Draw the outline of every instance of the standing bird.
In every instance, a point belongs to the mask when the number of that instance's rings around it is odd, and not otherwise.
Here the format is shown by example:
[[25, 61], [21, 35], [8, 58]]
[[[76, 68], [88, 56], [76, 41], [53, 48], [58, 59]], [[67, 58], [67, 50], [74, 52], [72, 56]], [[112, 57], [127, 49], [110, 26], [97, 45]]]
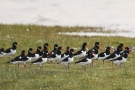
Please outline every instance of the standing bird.
[[67, 69], [69, 69], [69, 64], [73, 62], [74, 59], [73, 56], [74, 49], [70, 49], [70, 51], [69, 56], [64, 59], [56, 64], [59, 64], [60, 63], [66, 66]]
[[17, 65], [19, 69], [19, 64], [23, 62], [22, 61], [18, 60], [24, 57], [26, 53], [25, 50], [22, 50], [21, 55], [17, 56], [13, 59], [8, 61], [7, 63], [17, 64]]
[[[31, 61], [37, 60], [39, 57], [39, 53], [40, 53], [42, 48], [40, 47], [42, 46], [38, 46], [36, 52], [33, 52], [31, 55]], [[34, 51], [34, 50], [33, 49], [33, 51]]]
[[2, 56], [3, 58], [5, 54], [4, 53], [4, 48], [1, 48], [0, 51], [0, 59]]
[[107, 58], [110, 54], [111, 47], [107, 47], [105, 51], [106, 52], [100, 52], [102, 53], [98, 54], [98, 56], [97, 60], [103, 60], [103, 65], [104, 63], [105, 58]]
[[48, 48], [49, 44], [47, 43], [45, 43], [44, 46], [43, 50], [39, 53], [40, 58], [42, 55], [44, 55], [45, 52], [48, 52]]
[[49, 53], [52, 54], [56, 54], [58, 49], [58, 44], [54, 44], [54, 49]]
[[[120, 57], [121, 53], [122, 55], [122, 50], [124, 49], [124, 45], [122, 43], [118, 45], [117, 50], [116, 50], [111, 54], [107, 57], [104, 59], [108, 59], [110, 61], [115, 59], [119, 57]], [[112, 64], [113, 66], [113, 63]]]
[[129, 49], [130, 48], [126, 47], [126, 50], [124, 50], [123, 54], [120, 56], [114, 59], [110, 60], [112, 62], [116, 64], [121, 68], [121, 64], [127, 61], [128, 56], [129, 52], [128, 48]]
[[92, 67], [95, 59], [96, 60], [98, 57], [98, 53], [99, 45], [94, 45], [96, 46], [87, 52], [88, 53], [95, 52], [93, 53], [92, 54], [92, 59], [91, 57], [92, 61]]
[[[50, 56], [57, 53], [58, 48], [58, 44], [54, 44], [54, 48], [50, 53], [49, 51], [48, 56]], [[52, 64], [52, 61], [49, 62]]]
[[93, 57], [93, 55], [91, 55], [95, 52], [90, 52], [92, 53], [87, 53], [89, 54], [85, 57], [74, 63], [77, 64], [82, 65], [84, 69], [85, 73], [86, 71], [86, 65], [91, 63], [92, 61], [91, 57], [92, 59]]
[[17, 42], [13, 42], [12, 47], [7, 49], [3, 52], [7, 57], [8, 55], [10, 60], [10, 56], [15, 54], [16, 52], [17, 46], [18, 46]]
[[29, 48], [28, 53], [25, 57], [22, 57], [21, 59], [15, 60], [17, 61], [21, 61], [19, 62], [24, 64], [24, 68], [26, 68], [26, 63], [31, 62], [31, 56], [33, 52], [33, 49], [31, 48]]
[[70, 47], [67, 47], [66, 49], [66, 53], [65, 51], [62, 55], [61, 53], [61, 57], [60, 61], [61, 61], [67, 57], [69, 56], [70, 51]]
[[106, 58], [104, 58], [110, 60], [108, 61], [115, 59], [120, 56], [120, 52], [121, 54], [123, 49], [123, 44], [120, 44], [117, 48], [117, 50], [115, 51]]
[[85, 41], [82, 46], [81, 50], [80, 50], [75, 53], [74, 52], [74, 57], [77, 58], [81, 58], [85, 56], [86, 56], [86, 46], [88, 45]]
[[92, 50], [96, 48], [95, 47], [97, 48], [97, 46], [99, 50], [100, 48], [100, 47], [102, 44], [98, 42], [95, 42], [94, 47], [89, 50], [88, 50], [87, 54], [88, 53], [90, 52], [90, 54]]
[[39, 58], [35, 61], [31, 62], [31, 64], [38, 64], [40, 66], [40, 70], [43, 70], [42, 64], [47, 62], [47, 58], [48, 52], [47, 50], [43, 55], [43, 56]]
[[56, 53], [51, 55], [47, 57], [49, 61], [55, 62], [54, 63], [54, 67], [56, 63], [56, 60], [60, 60], [61, 56], [61, 53], [62, 47], [58, 47], [58, 49]]

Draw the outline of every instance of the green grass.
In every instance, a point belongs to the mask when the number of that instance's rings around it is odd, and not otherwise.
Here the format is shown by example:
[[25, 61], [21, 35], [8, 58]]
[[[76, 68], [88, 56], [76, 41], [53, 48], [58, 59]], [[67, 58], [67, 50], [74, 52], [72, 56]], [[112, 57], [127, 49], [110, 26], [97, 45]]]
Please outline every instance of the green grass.
[[[73, 63], [70, 65], [70, 69], [66, 70], [64, 66], [60, 65], [56, 65], [55, 69], [48, 61], [47, 63], [43, 65], [43, 71], [40, 71], [39, 66], [35, 65], [30, 65], [28, 62], [26, 70], [25, 70], [21, 64], [19, 69], [17, 66], [12, 64], [7, 64], [6, 62], [8, 61], [8, 57], [6, 57], [0, 58], [0, 89], [3, 90], [134, 90], [135, 88], [134, 82], [135, 80], [135, 55], [133, 54], [134, 55], [129, 55], [128, 62], [124, 63], [121, 69], [117, 66], [113, 66], [107, 61], [106, 61], [104, 66], [103, 66], [101, 61], [94, 61], [94, 66], [88, 65], [87, 68], [87, 72], [84, 72], [82, 67]], [[72, 48], [81, 48], [82, 43], [85, 42], [89, 43], [90, 45], [91, 46], [87, 47], [89, 49], [93, 47], [95, 42], [98, 41], [102, 43], [103, 44], [102, 48], [106, 47], [107, 46], [115, 46], [115, 47], [120, 43], [124, 43], [125, 46], [133, 46], [135, 41], [135, 38], [115, 37], [90, 37], [82, 36], [84, 37], [62, 35], [56, 34], [59, 32], [71, 32], [86, 31], [93, 32], [97, 30], [103, 32], [103, 29], [99, 27], [77, 27], [79, 26], [73, 27], [63, 27], [57, 26], [53, 27], [47, 26], [25, 25], [6, 25], [0, 24], [0, 48], [5, 48], [11, 47], [12, 43], [16, 40], [20, 46], [17, 47], [17, 52], [12, 58], [20, 54], [23, 49], [27, 51], [31, 46], [35, 51], [38, 46], [43, 46], [47, 42], [52, 47], [48, 49], [50, 52], [53, 48], [53, 45], [56, 43], [65, 48], [69, 46]], [[74, 60], [77, 61], [77, 59]]]

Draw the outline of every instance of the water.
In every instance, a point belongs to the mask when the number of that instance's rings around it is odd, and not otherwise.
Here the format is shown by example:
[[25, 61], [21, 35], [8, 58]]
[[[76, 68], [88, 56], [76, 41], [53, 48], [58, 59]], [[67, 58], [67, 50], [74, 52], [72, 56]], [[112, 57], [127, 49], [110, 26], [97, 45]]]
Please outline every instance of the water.
[[[114, 30], [121, 32], [123, 35], [124, 36], [131, 37], [132, 35], [133, 39], [135, 37], [134, 32], [135, 34], [135, 4], [134, 6], [135, 0], [0, 0], [0, 23], [9, 24], [29, 24], [46, 25], [53, 26], [57, 25], [62, 26], [91, 26], [104, 27], [106, 31], [107, 29]], [[123, 30], [125, 31], [127, 32], [123, 32]]]

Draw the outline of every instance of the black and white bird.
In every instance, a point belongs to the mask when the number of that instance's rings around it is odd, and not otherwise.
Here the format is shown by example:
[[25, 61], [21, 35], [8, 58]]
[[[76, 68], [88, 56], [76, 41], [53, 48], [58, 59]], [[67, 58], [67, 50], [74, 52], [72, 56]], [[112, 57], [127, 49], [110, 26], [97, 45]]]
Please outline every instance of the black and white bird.
[[10, 56], [15, 54], [16, 52], [17, 46], [18, 46], [17, 42], [13, 42], [12, 47], [7, 49], [3, 52], [7, 57], [8, 55], [10, 59]]
[[1, 48], [0, 51], [0, 58], [5, 56], [4, 52], [4, 48]]
[[22, 50], [21, 55], [17, 56], [13, 59], [8, 61], [7, 63], [17, 64], [17, 65], [19, 69], [19, 64], [23, 62], [18, 59], [20, 59], [24, 57], [25, 57], [26, 53], [25, 50]]
[[105, 51], [100, 53], [99, 55], [98, 53], [98, 57], [97, 60], [103, 60], [103, 65], [104, 63], [105, 58], [106, 58], [110, 55], [111, 47], [106, 47], [106, 50]]
[[45, 43], [44, 46], [43, 50], [39, 53], [40, 58], [42, 55], [44, 55], [45, 52], [48, 52], [48, 48], [49, 44], [47, 43]]
[[46, 52], [42, 55], [43, 56], [39, 58], [35, 61], [31, 62], [31, 64], [36, 64], [40, 66], [40, 70], [43, 70], [42, 64], [46, 63], [47, 61], [48, 51], [44, 51]]
[[49, 61], [53, 62], [55, 67], [56, 61], [56, 60], [60, 60], [61, 58], [61, 53], [62, 47], [58, 47], [58, 49], [56, 53], [54, 54], [52, 54], [47, 57]]
[[58, 44], [54, 44], [54, 49], [48, 54], [52, 54], [50, 55], [55, 54], [56, 54], [58, 49]]
[[69, 68], [69, 64], [73, 62], [74, 60], [73, 54], [74, 50], [75, 49], [70, 49], [70, 51], [69, 56], [64, 59], [61, 61], [57, 63], [57, 64], [61, 63], [59, 64], [65, 65], [68, 70]]
[[121, 69], [121, 64], [126, 62], [128, 58], [129, 50], [129, 48], [127, 46], [126, 48], [121, 56], [118, 57], [109, 61], [114, 62], [112, 63], [117, 64]]
[[61, 57], [60, 61], [64, 60], [65, 58], [69, 56], [70, 51], [70, 47], [67, 47], [66, 49], [66, 53], [65, 51], [62, 55], [61, 53]]
[[36, 52], [35, 53], [39, 55], [40, 58], [43, 54], [42, 55], [43, 48], [40, 46], [38, 46]]
[[92, 59], [93, 57], [93, 55], [91, 55], [95, 52], [90, 52], [92, 53], [87, 53], [89, 54], [85, 57], [80, 59], [79, 61], [75, 62], [75, 64], [78, 64], [83, 66], [85, 72], [86, 70], [86, 65], [91, 63], [92, 61], [91, 57]]
[[[93, 67], [94, 61], [95, 59], [96, 61], [98, 57], [98, 53], [99, 45], [96, 45], [96, 46], [87, 52], [88, 53], [92, 53], [92, 59], [91, 57], [92, 61], [92, 63], [91, 63]], [[95, 52], [93, 53], [91, 52]]]
[[34, 50], [31, 48], [29, 48], [28, 53], [28, 54], [20, 59], [16, 60], [17, 61], [18, 61], [23, 64], [24, 64], [24, 68], [26, 68], [26, 63], [31, 62], [31, 57]]
[[109, 61], [115, 59], [120, 56], [120, 52], [121, 54], [123, 50], [123, 44], [119, 44], [121, 45], [118, 45], [117, 50], [115, 51], [107, 57], [104, 59], [108, 59]]
[[100, 48], [101, 45], [103, 45], [99, 42], [95, 42], [94, 47], [89, 50], [88, 50], [87, 54], [88, 53], [90, 52], [91, 54], [91, 51], [94, 51], [92, 50], [98, 47], [99, 50]]
[[82, 46], [81, 50], [80, 50], [75, 53], [74, 54], [74, 58], [81, 58], [85, 56], [86, 56], [86, 46], [88, 45], [85, 41], [82, 45]]
[[[38, 46], [36, 52], [31, 53], [31, 61], [33, 61], [37, 60], [40, 56], [39, 55], [41, 51], [42, 47], [40, 46]], [[33, 49], [33, 51], [34, 51], [34, 50]]]

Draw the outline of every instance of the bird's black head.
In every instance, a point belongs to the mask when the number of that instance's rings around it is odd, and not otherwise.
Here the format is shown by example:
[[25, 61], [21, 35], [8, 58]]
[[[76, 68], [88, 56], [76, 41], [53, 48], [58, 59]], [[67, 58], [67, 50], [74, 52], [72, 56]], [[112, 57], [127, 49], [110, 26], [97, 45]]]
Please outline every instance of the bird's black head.
[[0, 51], [4, 51], [4, 48], [1, 48]]
[[95, 42], [95, 45], [99, 45], [100, 43], [99, 42]]
[[70, 52], [74, 52], [74, 49], [70, 49]]
[[13, 42], [13, 45], [17, 46], [17, 42]]
[[46, 43], [45, 42], [44, 46], [48, 46], [50, 44]]
[[54, 44], [54, 47], [58, 47], [58, 44]]
[[118, 45], [122, 47], [123, 45], [123, 43], [121, 43]]
[[38, 46], [37, 49], [41, 50], [43, 48], [40, 46]]
[[62, 48], [63, 47], [58, 47], [58, 50], [61, 50]]
[[22, 50], [22, 53], [25, 53], [25, 50]]
[[129, 50], [129, 47], [125, 47], [125, 50]]

